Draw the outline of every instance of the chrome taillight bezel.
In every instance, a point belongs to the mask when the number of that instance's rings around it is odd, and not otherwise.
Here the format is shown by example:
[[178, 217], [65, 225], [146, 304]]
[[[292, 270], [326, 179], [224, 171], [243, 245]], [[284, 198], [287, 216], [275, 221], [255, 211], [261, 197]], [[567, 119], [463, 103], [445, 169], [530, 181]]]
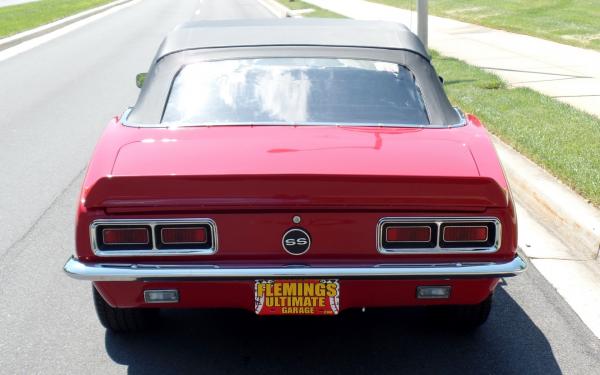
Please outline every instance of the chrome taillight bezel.
[[[386, 254], [454, 254], [477, 253], [493, 253], [499, 250], [501, 245], [502, 229], [500, 220], [495, 217], [385, 217], [379, 220], [376, 229], [376, 246], [379, 253]], [[389, 243], [385, 240], [386, 227], [395, 225], [414, 226], [430, 225], [432, 228], [432, 235], [434, 238], [425, 246], [417, 244], [410, 244], [407, 246], [401, 246], [391, 247]], [[459, 244], [459, 246], [450, 245], [442, 240], [444, 226], [463, 225], [470, 225], [468, 224], [487, 225], [491, 229], [488, 233], [488, 241], [484, 245], [476, 244], [472, 245]], [[490, 231], [493, 235], [491, 239], [489, 235]]]
[[[212, 255], [216, 253], [218, 249], [218, 239], [216, 223], [212, 219], [206, 218], [188, 218], [184, 219], [102, 219], [94, 220], [90, 225], [90, 234], [91, 248], [96, 256], [109, 257], [144, 256], [166, 256], [197, 255]], [[114, 247], [110, 249], [102, 248], [98, 233], [105, 227], [113, 228], [118, 227], [128, 228], [137, 227], [146, 227], [150, 229], [151, 243], [147, 248], [133, 248], [129, 246], [124, 246], [121, 248]], [[189, 225], [203, 226], [207, 228], [208, 241], [206, 246], [167, 246], [161, 245], [156, 235], [163, 226], [185, 226]]]

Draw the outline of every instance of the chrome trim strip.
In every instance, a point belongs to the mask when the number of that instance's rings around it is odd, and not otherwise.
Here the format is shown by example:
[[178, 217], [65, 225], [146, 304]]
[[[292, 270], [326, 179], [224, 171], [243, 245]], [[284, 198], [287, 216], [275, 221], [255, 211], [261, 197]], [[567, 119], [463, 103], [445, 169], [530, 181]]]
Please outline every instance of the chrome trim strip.
[[[493, 253], [499, 250], [501, 245], [502, 231], [500, 220], [495, 217], [385, 217], [379, 220], [376, 229], [376, 244], [378, 252], [384, 254], [458, 254], [471, 253], [475, 254], [488, 253]], [[438, 236], [436, 246], [432, 248], [394, 249], [387, 249], [383, 247], [383, 225], [389, 223], [408, 223], [423, 223], [436, 224], [438, 229]], [[493, 246], [489, 247], [444, 248], [440, 247], [440, 232], [442, 224], [451, 223], [477, 223], [479, 222], [494, 223], [496, 230], [496, 238]]]
[[151, 264], [85, 263], [71, 257], [64, 266], [64, 270], [70, 277], [81, 280], [102, 281], [202, 280], [232, 280], [284, 278], [366, 278], [393, 279], [398, 278], [414, 279], [431, 278], [438, 279], [461, 278], [485, 278], [514, 276], [526, 270], [527, 264], [518, 254], [513, 260], [506, 262], [465, 262], [443, 263], [413, 264], [382, 264], [366, 266], [358, 266], [354, 265], [321, 267], [303, 266], [225, 267], [214, 265], [172, 264]]
[[[212, 219], [204, 218], [187, 218], [185, 219], [101, 219], [93, 221], [90, 226], [90, 235], [91, 247], [95, 255], [102, 257], [144, 256], [166, 256], [197, 255], [214, 255], [218, 250], [218, 239], [216, 223]], [[184, 224], [196, 224], [209, 225], [212, 241], [212, 247], [205, 249], [158, 249], [155, 234], [155, 227], [158, 225], [168, 225], [171, 224], [175, 225]], [[151, 250], [100, 250], [97, 245], [96, 236], [96, 228], [101, 225], [120, 226], [128, 226], [137, 225], [150, 226], [151, 234], [153, 239]]]
[[452, 107], [459, 116], [459, 120], [456, 124], [444, 125], [402, 124], [386, 124], [380, 123], [376, 124], [370, 123], [348, 123], [326, 122], [294, 122], [290, 123], [282, 122], [254, 122], [218, 123], [207, 123], [195, 125], [188, 125], [176, 123], [144, 124], [129, 122], [128, 118], [134, 107], [128, 107], [120, 118], [121, 124], [128, 127], [145, 128], [169, 128], [192, 127], [221, 126], [310, 126], [336, 126], [359, 127], [383, 127], [435, 129], [444, 129], [461, 127], [466, 126], [467, 122], [466, 118], [463, 112], [456, 107]]

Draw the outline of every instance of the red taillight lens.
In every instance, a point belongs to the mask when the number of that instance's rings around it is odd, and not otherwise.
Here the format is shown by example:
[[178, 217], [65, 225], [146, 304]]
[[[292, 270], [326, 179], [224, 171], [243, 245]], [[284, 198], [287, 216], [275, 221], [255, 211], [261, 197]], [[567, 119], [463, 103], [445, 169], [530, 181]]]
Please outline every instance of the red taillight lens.
[[161, 228], [161, 239], [162, 243], [166, 245], [173, 244], [205, 244], [208, 239], [207, 232], [206, 228], [202, 227], [182, 227], [178, 228]]
[[386, 228], [386, 242], [427, 242], [431, 241], [431, 228], [428, 226], [391, 226]]
[[443, 242], [483, 242], [487, 241], [488, 237], [488, 226], [446, 226], [443, 230]]
[[145, 228], [108, 228], [102, 230], [102, 242], [106, 245], [135, 245], [148, 244], [150, 241], [149, 229]]

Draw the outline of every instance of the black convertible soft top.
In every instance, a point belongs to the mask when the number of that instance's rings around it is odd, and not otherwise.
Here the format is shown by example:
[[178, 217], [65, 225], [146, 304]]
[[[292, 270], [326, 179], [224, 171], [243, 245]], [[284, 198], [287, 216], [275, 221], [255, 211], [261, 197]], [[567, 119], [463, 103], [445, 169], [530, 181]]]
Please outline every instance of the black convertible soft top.
[[450, 104], [425, 48], [416, 35], [403, 25], [389, 22], [340, 19], [286, 18], [282, 19], [232, 20], [191, 22], [180, 25], [165, 38], [153, 60], [143, 87], [135, 105], [122, 120], [127, 126], [164, 127], [162, 120], [174, 79], [185, 66], [205, 61], [286, 57], [284, 58], [328, 58], [373, 60], [398, 64], [410, 70], [421, 93], [430, 123], [428, 126], [441, 127], [454, 126], [463, 122], [461, 115]]
[[364, 21], [345, 19], [292, 18], [282, 19], [261, 19], [188, 22], [180, 25], [166, 37], [157, 54], [156, 61], [171, 53], [194, 49], [219, 48], [262, 46], [324, 46], [361, 47], [406, 50], [416, 53], [429, 60], [429, 56], [420, 40], [405, 26], [399, 23], [375, 21]]

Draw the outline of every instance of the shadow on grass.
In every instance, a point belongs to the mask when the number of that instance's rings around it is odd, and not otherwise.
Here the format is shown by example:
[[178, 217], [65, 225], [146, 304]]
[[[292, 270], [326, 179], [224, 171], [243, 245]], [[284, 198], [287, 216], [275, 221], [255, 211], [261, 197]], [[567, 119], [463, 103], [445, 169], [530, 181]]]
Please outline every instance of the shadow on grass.
[[163, 311], [164, 322], [156, 332], [127, 336], [117, 335], [107, 332], [105, 342], [108, 354], [117, 363], [127, 366], [130, 374], [164, 373], [183, 373], [224, 374], [253, 373], [277, 374], [332, 373], [348, 374], [361, 373], [385, 374], [414, 373], [541, 373], [548, 375], [561, 373], [548, 342], [543, 334], [508, 294], [500, 287], [496, 290], [495, 303], [490, 319], [480, 330], [470, 334], [461, 333], [439, 323], [431, 324], [430, 315], [423, 309], [352, 311], [334, 318], [259, 318], [247, 312], [218, 310], [204, 311]]

